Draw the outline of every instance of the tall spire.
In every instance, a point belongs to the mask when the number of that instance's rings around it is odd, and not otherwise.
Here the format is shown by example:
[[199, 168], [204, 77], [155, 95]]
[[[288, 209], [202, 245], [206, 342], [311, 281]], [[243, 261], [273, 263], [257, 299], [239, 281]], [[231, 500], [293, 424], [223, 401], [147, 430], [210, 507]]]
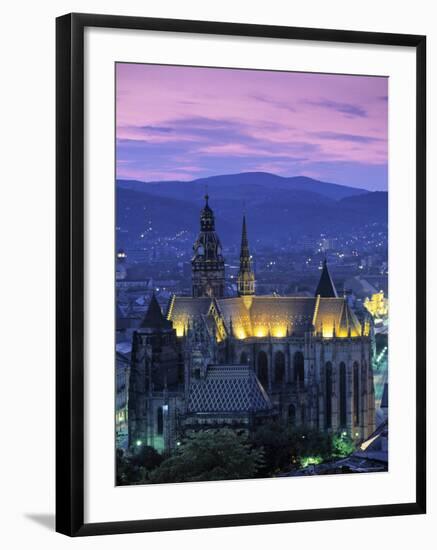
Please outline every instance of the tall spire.
[[317, 288], [315, 292], [315, 296], [319, 296], [323, 298], [328, 297], [338, 297], [336, 289], [331, 277], [328, 269], [326, 256], [323, 263], [322, 271], [319, 282]]
[[206, 193], [204, 197], [205, 204], [201, 211], [200, 218], [200, 233], [193, 247], [194, 253], [192, 260], [192, 293], [193, 297], [213, 297], [222, 298], [224, 294], [225, 281], [224, 262], [220, 240], [215, 230], [215, 224], [214, 213], [209, 204], [209, 195]]
[[251, 259], [248, 242], [246, 223], [246, 218], [244, 214], [243, 218], [242, 233], [240, 256], [240, 266], [237, 283], [238, 291], [238, 296], [247, 296], [254, 295], [255, 291], [255, 278], [251, 263]]

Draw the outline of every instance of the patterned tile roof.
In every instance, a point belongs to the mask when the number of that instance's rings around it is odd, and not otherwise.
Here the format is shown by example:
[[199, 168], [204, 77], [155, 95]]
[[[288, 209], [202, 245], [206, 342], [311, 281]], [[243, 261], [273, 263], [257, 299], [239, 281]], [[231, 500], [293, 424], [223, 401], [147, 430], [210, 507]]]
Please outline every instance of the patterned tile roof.
[[191, 384], [188, 405], [189, 412], [216, 413], [243, 413], [267, 411], [272, 410], [272, 405], [268, 396], [256, 376], [251, 367], [239, 365], [235, 366], [219, 365], [208, 366], [205, 379], [196, 381]]

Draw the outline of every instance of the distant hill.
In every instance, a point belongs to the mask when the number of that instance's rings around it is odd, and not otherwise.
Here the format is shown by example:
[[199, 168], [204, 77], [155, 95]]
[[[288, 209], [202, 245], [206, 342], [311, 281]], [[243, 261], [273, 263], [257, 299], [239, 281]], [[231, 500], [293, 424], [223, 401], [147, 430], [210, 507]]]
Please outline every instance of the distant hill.
[[246, 212], [251, 243], [265, 244], [283, 242], [305, 235], [316, 235], [323, 232], [332, 235], [351, 231], [370, 223], [387, 223], [387, 192], [372, 192], [319, 181], [304, 177], [286, 178], [264, 173], [247, 173], [227, 176], [220, 176], [187, 182], [145, 182], [121, 180], [117, 182], [117, 219], [119, 246], [126, 246], [141, 240], [140, 236], [150, 229], [154, 235], [162, 237], [174, 237], [182, 231], [188, 232], [190, 240], [199, 230], [199, 213], [204, 203], [203, 197], [207, 183], [211, 204], [216, 216], [216, 226], [224, 245], [238, 245], [240, 237], [242, 214]]
[[229, 188], [232, 188], [232, 193], [239, 197], [244, 197], [252, 195], [254, 191], [270, 191], [274, 189], [284, 189], [292, 191], [304, 191], [316, 193], [329, 198], [337, 200], [345, 197], [358, 195], [369, 192], [367, 190], [319, 181], [305, 176], [285, 177], [263, 172], [249, 172], [245, 173], [215, 176], [188, 181], [170, 181], [146, 182], [135, 180], [118, 180], [117, 184], [119, 188], [128, 189], [177, 198], [184, 198], [190, 201], [190, 196], [195, 200], [204, 194], [206, 187], [214, 198], [224, 195], [229, 196]]

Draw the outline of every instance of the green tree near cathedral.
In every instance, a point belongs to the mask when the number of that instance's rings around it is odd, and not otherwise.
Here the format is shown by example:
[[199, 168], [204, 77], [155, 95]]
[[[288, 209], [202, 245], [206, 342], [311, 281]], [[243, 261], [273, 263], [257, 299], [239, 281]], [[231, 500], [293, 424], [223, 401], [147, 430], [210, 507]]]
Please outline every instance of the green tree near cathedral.
[[150, 473], [150, 483], [186, 482], [253, 478], [263, 464], [263, 450], [252, 448], [245, 435], [239, 435], [231, 429], [221, 429], [215, 430], [211, 429], [195, 433], [182, 442], [177, 453], [163, 461], [161, 465]]
[[148, 482], [150, 472], [159, 466], [164, 459], [153, 447], [147, 446], [142, 446], [132, 455], [126, 454], [122, 449], [117, 449], [116, 459], [117, 467], [117, 485], [142, 484]]

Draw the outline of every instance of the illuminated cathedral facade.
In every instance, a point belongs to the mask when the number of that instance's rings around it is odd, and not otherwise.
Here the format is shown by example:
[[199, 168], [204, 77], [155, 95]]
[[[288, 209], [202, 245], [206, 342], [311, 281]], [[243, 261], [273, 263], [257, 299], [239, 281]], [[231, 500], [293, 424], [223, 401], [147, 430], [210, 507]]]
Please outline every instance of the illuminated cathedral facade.
[[165, 316], [154, 296], [143, 322], [133, 335], [129, 391], [129, 446], [148, 444], [161, 451], [174, 449], [186, 433], [212, 427], [226, 426], [249, 433], [264, 422], [273, 421], [286, 425], [331, 432], [345, 432], [356, 440], [366, 439], [375, 429], [374, 386], [372, 364], [372, 330], [369, 321], [360, 323], [344, 297], [338, 296], [325, 260], [319, 282], [313, 297], [268, 295], [257, 296], [246, 221], [243, 216], [240, 261], [236, 296], [225, 296], [225, 264], [220, 240], [215, 229], [214, 215], [207, 196], [200, 217], [200, 233], [193, 247], [191, 296], [172, 296]]

